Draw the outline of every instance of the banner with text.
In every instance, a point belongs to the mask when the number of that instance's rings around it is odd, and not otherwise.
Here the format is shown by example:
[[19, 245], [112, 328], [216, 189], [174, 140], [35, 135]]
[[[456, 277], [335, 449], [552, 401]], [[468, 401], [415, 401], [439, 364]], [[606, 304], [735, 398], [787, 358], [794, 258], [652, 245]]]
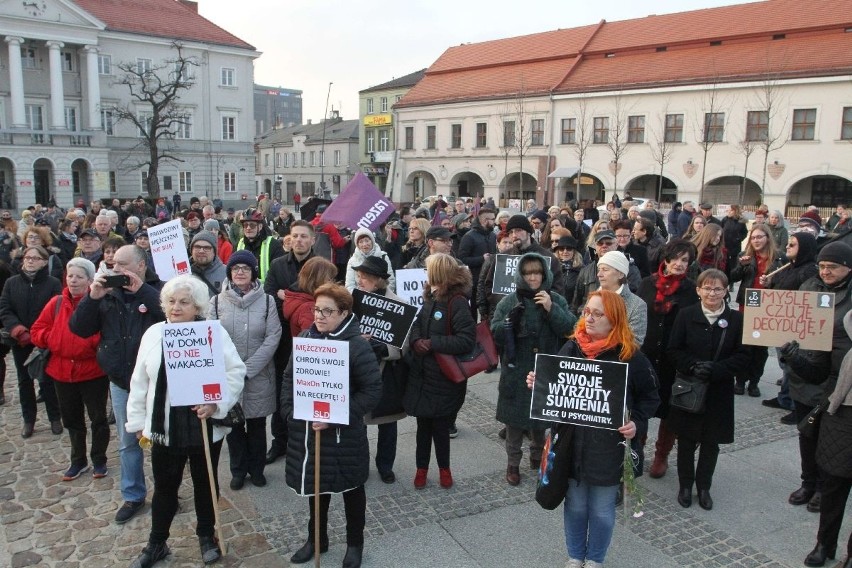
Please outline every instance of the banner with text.
[[834, 320], [834, 294], [826, 292], [753, 289], [747, 289], [745, 294], [743, 336], [742, 340], [743, 344], [777, 347], [795, 339], [799, 342], [802, 348], [820, 351], [830, 351], [832, 347]]
[[627, 363], [538, 354], [535, 363], [536, 378], [533, 389], [530, 412], [530, 419], [566, 423], [605, 429], [616, 430], [624, 424], [627, 377]]
[[294, 419], [339, 424], [349, 424], [349, 342], [294, 337], [292, 354], [293, 380]]
[[379, 228], [382, 222], [395, 212], [395, 206], [369, 179], [363, 172], [358, 172], [355, 176], [323, 213], [321, 219], [325, 222], [338, 222], [353, 230], [360, 228], [367, 228], [374, 232]]
[[383, 296], [356, 289], [352, 293], [354, 301], [352, 312], [360, 318], [360, 330], [362, 334], [368, 334], [378, 341], [402, 349], [405, 343], [406, 338], [417, 315], [418, 309], [410, 304], [399, 302]]
[[178, 218], [174, 220], [147, 229], [155, 271], [161, 281], [167, 281], [176, 276], [191, 273], [189, 260], [181, 226], [181, 222]]
[[423, 294], [423, 290], [427, 282], [427, 277], [425, 269], [400, 269], [395, 272], [397, 295], [410, 304], [416, 306], [419, 311], [424, 302]]
[[515, 281], [515, 277], [521, 255], [515, 255], [497, 254], [495, 261], [495, 271], [493, 280], [492, 293], [500, 295], [507, 295], [513, 293], [516, 287]]
[[228, 392], [222, 342], [222, 327], [216, 319], [196, 322], [168, 324], [163, 325], [162, 345], [165, 363], [170, 406], [189, 406], [214, 403], [228, 403]]

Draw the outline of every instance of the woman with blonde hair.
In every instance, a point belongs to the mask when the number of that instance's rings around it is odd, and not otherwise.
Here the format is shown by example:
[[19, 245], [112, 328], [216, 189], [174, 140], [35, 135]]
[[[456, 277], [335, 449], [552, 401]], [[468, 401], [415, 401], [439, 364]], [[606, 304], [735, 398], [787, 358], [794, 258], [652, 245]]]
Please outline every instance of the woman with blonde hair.
[[697, 254], [695, 260], [690, 266], [688, 275], [690, 279], [695, 280], [702, 271], [713, 268], [726, 272], [727, 263], [727, 250], [724, 245], [723, 230], [721, 226], [714, 223], [709, 223], [703, 229], [690, 240], [696, 246]]
[[404, 266], [412, 260], [416, 258], [426, 244], [426, 234], [431, 226], [428, 220], [420, 218], [411, 219], [408, 232], [408, 241], [402, 246], [402, 257], [401, 266]]

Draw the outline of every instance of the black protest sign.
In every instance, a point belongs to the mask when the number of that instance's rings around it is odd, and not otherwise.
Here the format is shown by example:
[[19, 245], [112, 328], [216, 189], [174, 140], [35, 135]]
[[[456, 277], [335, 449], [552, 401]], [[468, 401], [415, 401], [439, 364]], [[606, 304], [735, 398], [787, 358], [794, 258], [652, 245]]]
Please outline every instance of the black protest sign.
[[496, 254], [492, 292], [493, 294], [506, 295], [513, 293], [516, 287], [515, 282], [515, 277], [520, 259], [522, 255], [516, 255]]
[[536, 378], [531, 399], [530, 418], [540, 420], [615, 430], [624, 424], [628, 364], [616, 362], [538, 354], [535, 363]]
[[353, 313], [359, 317], [361, 333], [370, 335], [378, 341], [401, 349], [418, 312], [418, 308], [406, 303], [393, 300], [384, 296], [374, 294], [355, 289], [353, 293]]

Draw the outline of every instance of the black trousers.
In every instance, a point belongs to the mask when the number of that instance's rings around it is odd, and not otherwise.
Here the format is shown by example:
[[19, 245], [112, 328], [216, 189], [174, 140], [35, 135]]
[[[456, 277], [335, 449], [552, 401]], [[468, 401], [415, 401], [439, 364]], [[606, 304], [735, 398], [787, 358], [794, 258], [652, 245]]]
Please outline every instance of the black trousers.
[[3, 389], [5, 384], [5, 378], [7, 367], [5, 358], [12, 349], [8, 346], [0, 344], [0, 395], [4, 394], [3, 393]]
[[[35, 423], [37, 415], [37, 407], [34, 380], [29, 374], [24, 364], [34, 347], [32, 345], [25, 347], [13, 347], [12, 351], [18, 377], [18, 386], [23, 422], [28, 423]], [[40, 388], [48, 418], [51, 422], [60, 420], [61, 416], [55, 392], [50, 378], [45, 375], [40, 384]]]
[[[821, 473], [817, 465], [816, 458], [816, 453], [818, 437], [818, 433], [813, 437], [809, 437], [799, 434], [799, 446], [801, 465], [801, 471], [802, 487], [812, 490], [821, 491], [822, 482], [821, 477]], [[797, 423], [802, 421], [814, 407], [794, 401], [795, 407], [795, 412]]]
[[[347, 546], [364, 546], [364, 532], [366, 516], [366, 496], [364, 484], [356, 488], [342, 493], [345, 508]], [[323, 494], [319, 495], [320, 503], [320, 539], [323, 544], [328, 542], [327, 525], [328, 521], [328, 511], [331, 499], [331, 494]], [[309, 500], [310, 511], [308, 533], [312, 543], [314, 538], [314, 525], [315, 497], [311, 496]]]
[[431, 459], [432, 445], [434, 441], [436, 460], [439, 468], [450, 468], [450, 444], [449, 429], [455, 418], [450, 416], [429, 418], [417, 417], [416, 448], [416, 468], [428, 469]]
[[264, 416], [257, 418], [247, 418], [244, 425], [236, 426], [232, 428], [230, 433], [226, 436], [230, 459], [230, 469], [233, 477], [244, 477], [248, 474], [255, 476], [262, 475], [265, 467], [266, 441], [266, 420]]
[[375, 464], [378, 471], [382, 474], [390, 473], [393, 469], [397, 448], [397, 432], [398, 434], [397, 421], [378, 424], [378, 434], [375, 459]]
[[275, 368], [276, 402], [276, 411], [272, 414], [270, 428], [273, 439], [270, 447], [276, 447], [282, 455], [286, 452], [288, 435], [288, 421], [281, 416], [280, 407], [281, 393], [283, 377], [283, 372], [289, 362], [289, 359], [292, 352], [292, 338], [290, 335], [288, 323], [286, 321], [282, 323], [282, 336], [278, 347], [274, 356]]
[[[847, 502], [852, 486], [852, 479], [834, 476], [823, 472], [822, 488], [822, 497], [820, 509], [820, 522], [817, 537], [817, 541], [829, 548], [834, 548], [837, 544]], [[847, 544], [847, 557], [852, 557], [852, 533]]]
[[692, 488], [693, 482], [698, 489], [710, 490], [712, 483], [712, 479], [716, 466], [719, 453], [719, 445], [716, 443], [700, 442], [697, 469], [695, 463], [695, 451], [699, 445], [697, 441], [678, 435], [677, 468], [680, 486], [684, 488]]
[[[193, 483], [195, 509], [197, 522], [196, 535], [201, 536], [213, 536], [215, 532], [215, 515], [203, 447], [197, 447], [180, 450], [154, 444], [151, 451], [151, 461], [154, 480], [154, 494], [152, 500], [152, 522], [149, 542], [156, 543], [164, 542], [169, 538], [171, 524], [178, 508], [178, 491], [181, 484], [185, 465], [189, 460], [190, 472]], [[219, 493], [217, 470], [222, 440], [211, 444], [210, 451], [217, 497]]]
[[68, 431], [71, 444], [71, 465], [84, 465], [88, 463], [86, 455], [86, 431], [85, 414], [88, 413], [92, 434], [92, 442], [90, 456], [93, 466], [106, 465], [107, 457], [106, 453], [110, 438], [110, 431], [107, 419], [106, 405], [109, 388], [109, 379], [105, 376], [96, 379], [71, 383], [53, 380], [63, 424]]

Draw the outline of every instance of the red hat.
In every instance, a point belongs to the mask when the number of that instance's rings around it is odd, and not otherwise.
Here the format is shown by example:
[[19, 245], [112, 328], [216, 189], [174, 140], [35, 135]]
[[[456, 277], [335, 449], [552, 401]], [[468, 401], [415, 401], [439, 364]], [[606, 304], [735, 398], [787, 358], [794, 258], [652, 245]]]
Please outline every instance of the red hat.
[[186, 216], [187, 221], [195, 219], [200, 219], [199, 215], [195, 212], [191, 210]]
[[821, 226], [822, 222], [821, 216], [819, 215], [817, 211], [813, 210], [809, 210], [801, 215], [801, 217], [813, 219], [815, 221]]

